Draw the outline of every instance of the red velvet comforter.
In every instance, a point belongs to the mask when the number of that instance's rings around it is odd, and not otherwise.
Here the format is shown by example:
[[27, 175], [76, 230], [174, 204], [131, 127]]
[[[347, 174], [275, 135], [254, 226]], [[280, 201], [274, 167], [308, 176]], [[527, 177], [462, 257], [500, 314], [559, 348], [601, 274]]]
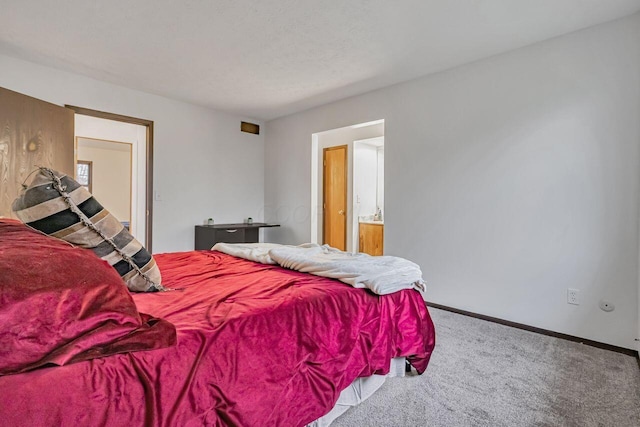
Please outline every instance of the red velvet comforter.
[[116, 355], [60, 367], [49, 367], [26, 373], [0, 377], [0, 418], [2, 425], [13, 426], [219, 426], [300, 426], [317, 419], [332, 408], [340, 392], [357, 377], [388, 372], [390, 357], [406, 356], [420, 373], [426, 369], [435, 339], [433, 325], [420, 294], [412, 289], [381, 297], [336, 281], [243, 260], [217, 252], [199, 251], [155, 255], [163, 276], [163, 285], [177, 290], [164, 293], [134, 295], [139, 311], [168, 320], [176, 326], [178, 345], [170, 348]]

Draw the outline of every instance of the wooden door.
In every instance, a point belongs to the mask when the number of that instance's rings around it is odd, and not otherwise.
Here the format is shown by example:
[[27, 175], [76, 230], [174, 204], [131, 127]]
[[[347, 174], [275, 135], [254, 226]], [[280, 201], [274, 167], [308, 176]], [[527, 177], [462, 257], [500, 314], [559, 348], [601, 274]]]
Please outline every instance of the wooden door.
[[66, 108], [2, 88], [0, 88], [0, 216], [15, 217], [11, 209], [12, 202], [20, 193], [21, 185], [26, 179], [29, 184], [29, 174], [38, 166], [46, 166], [74, 177], [74, 112]]
[[323, 243], [327, 244], [341, 250], [346, 250], [346, 238], [347, 218], [346, 214], [347, 204], [347, 145], [327, 148], [323, 150], [323, 237]]

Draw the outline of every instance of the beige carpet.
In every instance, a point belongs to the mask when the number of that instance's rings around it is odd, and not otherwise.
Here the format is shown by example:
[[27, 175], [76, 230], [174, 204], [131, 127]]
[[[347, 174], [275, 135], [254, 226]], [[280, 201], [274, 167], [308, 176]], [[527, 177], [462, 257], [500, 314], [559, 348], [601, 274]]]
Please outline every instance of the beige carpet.
[[376, 394], [359, 406], [351, 409], [333, 423], [331, 427], [365, 426], [580, 426], [640, 427], [640, 370], [634, 357], [513, 328], [432, 308], [431, 313], [436, 326], [437, 344], [429, 366], [424, 375], [405, 378], [390, 378]]

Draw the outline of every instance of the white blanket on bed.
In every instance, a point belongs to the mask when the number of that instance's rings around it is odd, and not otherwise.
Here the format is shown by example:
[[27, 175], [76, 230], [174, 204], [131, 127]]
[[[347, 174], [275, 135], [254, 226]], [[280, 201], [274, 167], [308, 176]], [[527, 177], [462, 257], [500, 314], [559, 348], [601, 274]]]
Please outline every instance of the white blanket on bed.
[[418, 265], [403, 258], [388, 256], [372, 256], [360, 253], [356, 254], [344, 252], [326, 245], [308, 244], [293, 246], [263, 243], [245, 244], [234, 244], [218, 243], [212, 249], [238, 257], [265, 264], [278, 264], [283, 267], [324, 277], [334, 278], [357, 288], [367, 288], [379, 295], [389, 294], [404, 289], [413, 289], [424, 291], [425, 287], [421, 271]]
[[216, 250], [233, 256], [264, 264], [277, 264], [269, 257], [269, 251], [275, 247], [282, 246], [277, 244], [261, 243], [240, 243], [236, 244], [222, 243], [218, 243], [213, 246], [212, 250]]

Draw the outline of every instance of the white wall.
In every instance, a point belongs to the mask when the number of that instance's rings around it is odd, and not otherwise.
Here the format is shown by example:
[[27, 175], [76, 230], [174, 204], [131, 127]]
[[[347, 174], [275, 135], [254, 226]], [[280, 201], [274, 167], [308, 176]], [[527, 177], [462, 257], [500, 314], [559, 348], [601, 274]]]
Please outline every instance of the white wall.
[[379, 146], [381, 147], [377, 147], [377, 170], [376, 168], [377, 173], [376, 180], [377, 178], [376, 189], [376, 205], [380, 208], [384, 218], [384, 215], [384, 157], [384, 146]]
[[261, 221], [264, 201], [263, 185], [264, 169], [264, 137], [240, 132], [240, 120], [256, 121], [249, 118], [233, 116], [190, 104], [102, 82], [71, 73], [0, 55], [0, 86], [59, 105], [69, 104], [154, 121], [154, 188], [161, 196], [161, 200], [153, 203], [153, 253], [193, 249], [194, 225], [203, 223], [206, 218], [213, 217], [218, 223], [239, 222], [250, 215], [256, 221]]
[[354, 199], [353, 203], [354, 215], [356, 222], [359, 215], [373, 215], [376, 213], [377, 201], [377, 147], [364, 143], [355, 142], [354, 147], [353, 172], [353, 185]]
[[[131, 144], [102, 142], [102, 146], [92, 146], [83, 144], [83, 139], [78, 140], [77, 155], [78, 160], [92, 161], [92, 193], [98, 202], [103, 206], [120, 221], [130, 221], [131, 215], [131, 171], [132, 165]], [[117, 149], [118, 145], [126, 149]]]
[[[428, 284], [427, 299], [441, 304], [633, 349], [638, 326], [638, 217], [640, 114], [640, 14], [574, 33], [444, 72], [271, 121], [266, 124], [265, 196], [267, 220], [281, 222], [283, 227], [266, 232], [270, 240], [296, 244], [309, 240], [310, 217], [291, 212], [309, 212], [311, 134], [369, 120], [385, 118], [385, 253], [410, 258], [420, 264]], [[567, 305], [566, 288], [580, 289], [581, 306]], [[597, 307], [602, 297], [617, 305], [613, 313], [605, 313]]]

